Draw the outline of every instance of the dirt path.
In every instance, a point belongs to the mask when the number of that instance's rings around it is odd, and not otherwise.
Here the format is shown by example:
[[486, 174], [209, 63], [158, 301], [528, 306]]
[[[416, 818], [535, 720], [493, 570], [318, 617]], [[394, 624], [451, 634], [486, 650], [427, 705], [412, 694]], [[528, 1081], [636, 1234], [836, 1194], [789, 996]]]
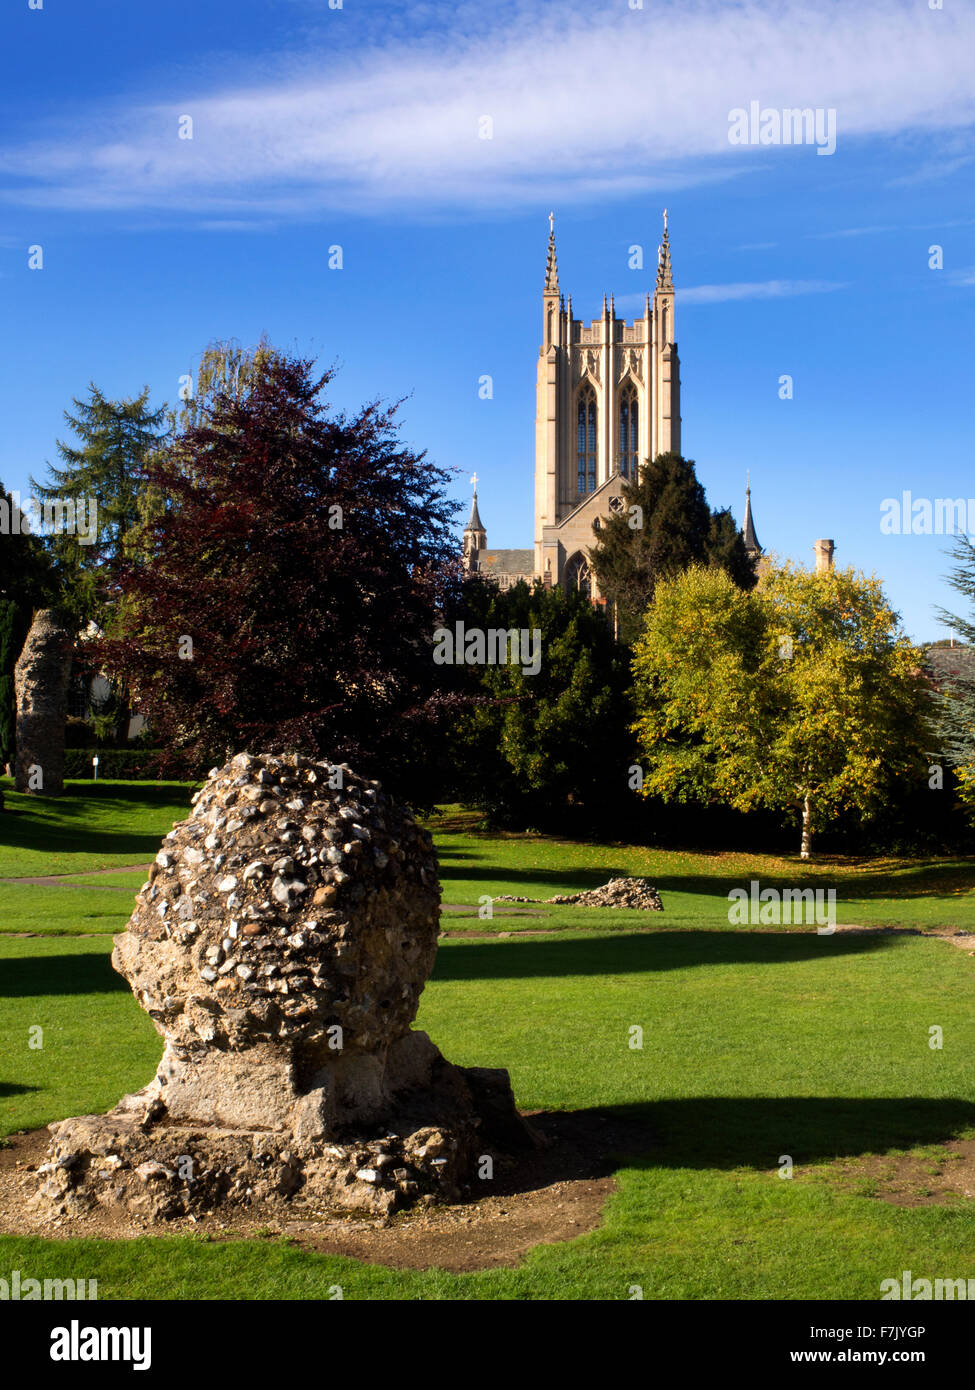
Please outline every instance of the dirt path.
[[18, 877], [1, 877], [0, 883], [15, 885], [86, 887], [114, 889], [121, 892], [131, 891], [128, 886], [68, 882], [67, 880], [79, 878], [94, 879], [127, 872], [147, 874], [151, 864], [121, 865], [113, 867], [61, 875]]

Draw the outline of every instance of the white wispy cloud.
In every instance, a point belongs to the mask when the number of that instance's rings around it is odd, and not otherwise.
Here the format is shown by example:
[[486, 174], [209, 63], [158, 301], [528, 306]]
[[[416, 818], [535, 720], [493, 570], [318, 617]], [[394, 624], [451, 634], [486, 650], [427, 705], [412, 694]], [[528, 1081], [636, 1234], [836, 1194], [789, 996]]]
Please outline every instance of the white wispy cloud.
[[890, 232], [903, 231], [902, 227], [888, 224], [871, 226], [845, 228], [809, 234], [811, 239], [823, 239], [852, 238]]
[[[848, 288], [848, 282], [842, 282], [813, 279], [772, 279], [764, 281], [719, 283], [677, 288], [676, 297], [679, 304], [712, 304], [750, 299], [778, 299], [811, 294], [827, 293]], [[633, 293], [615, 296], [615, 307], [618, 313], [643, 313], [645, 301], [645, 293]]]
[[847, 283], [812, 279], [808, 280], [773, 279], [766, 281], [702, 285], [678, 290], [676, 296], [678, 302], [706, 304], [748, 299], [774, 299], [836, 291], [846, 288]]
[[[756, 100], [764, 107], [836, 107], [839, 146], [862, 137], [957, 131], [975, 122], [975, 9], [959, 5], [937, 12], [908, 0], [822, 0], [815, 8], [796, 0], [748, 0], [741, 4], [689, 3], [595, 10], [591, 6], [481, 7], [475, 30], [461, 28], [450, 7], [430, 6], [425, 30], [415, 35], [405, 20], [363, 48], [268, 57], [269, 79], [204, 83], [180, 95], [72, 113], [71, 127], [9, 148], [0, 157], [4, 200], [52, 208], [181, 210], [216, 219], [295, 218], [342, 209], [361, 211], [512, 207], [640, 194], [750, 169], [765, 158], [809, 159], [811, 148], [783, 150], [728, 145], [728, 112]], [[177, 139], [178, 117], [193, 116], [193, 140]], [[485, 116], [493, 123], [492, 138], [483, 139]]]

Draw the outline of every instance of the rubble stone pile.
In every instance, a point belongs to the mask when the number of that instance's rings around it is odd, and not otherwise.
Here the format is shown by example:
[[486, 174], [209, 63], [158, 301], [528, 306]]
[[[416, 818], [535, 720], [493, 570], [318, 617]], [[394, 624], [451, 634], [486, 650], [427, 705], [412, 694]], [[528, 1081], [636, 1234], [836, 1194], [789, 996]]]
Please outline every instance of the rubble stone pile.
[[591, 907], [603, 907], [624, 908], [648, 911], [663, 911], [663, 905], [657, 890], [643, 878], [617, 878], [598, 888], [571, 895], [557, 895], [547, 899], [540, 899], [508, 895], [498, 896], [494, 901], [572, 905]]

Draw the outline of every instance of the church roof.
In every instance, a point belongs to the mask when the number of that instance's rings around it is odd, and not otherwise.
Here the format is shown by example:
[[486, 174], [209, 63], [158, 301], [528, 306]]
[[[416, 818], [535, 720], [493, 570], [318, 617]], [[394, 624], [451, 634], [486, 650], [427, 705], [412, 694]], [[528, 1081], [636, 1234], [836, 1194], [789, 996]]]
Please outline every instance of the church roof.
[[760, 553], [762, 549], [757, 539], [752, 516], [750, 497], [750, 487], [746, 487], [746, 503], [744, 521], [742, 533], [746, 551]]
[[479, 571], [490, 574], [534, 575], [534, 549], [502, 549], [479, 552], [477, 558]]

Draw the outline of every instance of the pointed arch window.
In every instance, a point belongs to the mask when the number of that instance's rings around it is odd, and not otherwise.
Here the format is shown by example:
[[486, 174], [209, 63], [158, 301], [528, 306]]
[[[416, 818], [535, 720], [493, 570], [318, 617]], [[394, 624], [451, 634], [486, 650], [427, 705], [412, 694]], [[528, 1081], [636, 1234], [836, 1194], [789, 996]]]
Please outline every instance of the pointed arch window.
[[639, 428], [639, 408], [637, 391], [630, 381], [622, 389], [619, 402], [619, 453], [618, 464], [620, 475], [633, 480], [637, 475]]
[[597, 456], [597, 406], [595, 392], [590, 384], [585, 384], [580, 391], [577, 410], [577, 456], [578, 490], [580, 496], [594, 491], [596, 484]]
[[587, 598], [592, 598], [592, 582], [590, 566], [584, 555], [580, 552], [576, 552], [567, 563], [565, 574], [564, 585], [567, 590], [577, 590]]

